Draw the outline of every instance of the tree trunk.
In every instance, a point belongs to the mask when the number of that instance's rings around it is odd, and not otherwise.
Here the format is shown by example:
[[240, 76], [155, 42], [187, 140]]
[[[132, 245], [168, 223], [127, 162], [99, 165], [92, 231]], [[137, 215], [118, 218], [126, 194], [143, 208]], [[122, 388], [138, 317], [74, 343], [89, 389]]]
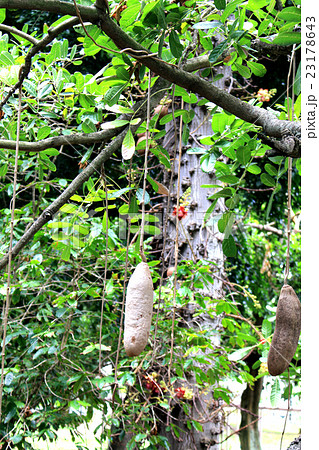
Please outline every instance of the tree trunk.
[[[212, 203], [209, 198], [216, 190], [202, 188], [201, 185], [216, 185], [221, 183], [215, 178], [214, 172], [205, 172], [201, 169], [200, 162], [201, 155], [197, 153], [190, 153], [186, 151], [196, 147], [202, 147], [204, 152], [209, 148], [200, 143], [199, 138], [212, 135], [211, 120], [211, 115], [207, 108], [195, 105], [195, 117], [189, 125], [189, 138], [187, 147], [182, 148], [182, 152], [180, 172], [180, 196], [190, 189], [191, 194], [189, 199], [187, 216], [180, 221], [179, 228], [179, 260], [199, 260], [204, 259], [212, 261], [212, 270], [214, 278], [214, 284], [203, 290], [203, 295], [216, 299], [223, 297], [223, 277], [224, 257], [222, 249], [222, 242], [223, 236], [219, 231], [217, 225], [217, 216], [225, 211], [224, 200], [219, 198], [213, 213], [214, 219], [204, 224], [205, 213]], [[223, 427], [223, 418], [221, 412], [214, 414], [214, 409], [218, 409], [219, 403], [213, 396], [213, 385], [209, 391], [199, 395], [192, 409], [192, 417], [202, 423], [203, 431], [199, 432], [193, 428], [191, 430], [182, 425], [185, 421], [185, 416], [182, 410], [175, 411], [174, 416], [184, 432], [180, 440], [176, 440], [172, 435], [168, 435], [161, 431], [169, 440], [170, 449], [175, 450], [207, 449], [212, 450], [220, 450], [218, 443]], [[174, 170], [174, 187], [171, 196], [172, 200], [171, 209], [176, 205], [177, 179], [179, 153], [174, 128], [171, 123], [166, 129], [166, 134], [163, 145], [172, 155], [175, 142], [177, 148]], [[167, 251], [167, 266], [174, 266], [174, 247], [176, 232], [176, 219], [170, 214], [166, 245]], [[220, 318], [213, 319], [209, 314], [203, 314], [195, 319], [202, 329], [217, 329], [220, 325]], [[192, 324], [193, 309], [187, 308], [188, 323]], [[219, 81], [220, 87], [225, 88], [226, 75]], [[217, 332], [213, 344], [219, 345], [219, 337]], [[195, 380], [191, 375], [188, 379], [190, 384], [196, 384]], [[186, 104], [184, 110], [193, 106]], [[180, 105], [175, 105], [175, 109], [180, 108]], [[207, 370], [203, 365], [200, 369]]]
[[[254, 385], [251, 388], [248, 384], [241, 397], [241, 420], [240, 429], [242, 429], [239, 434], [241, 447], [242, 450], [261, 450], [260, 436], [259, 431], [259, 405], [261, 393], [263, 386], [263, 376], [255, 381]], [[246, 358], [246, 362], [250, 368], [250, 372], [255, 378], [258, 373], [258, 369], [252, 369], [253, 364], [258, 360], [259, 356], [257, 353], [252, 353]]]

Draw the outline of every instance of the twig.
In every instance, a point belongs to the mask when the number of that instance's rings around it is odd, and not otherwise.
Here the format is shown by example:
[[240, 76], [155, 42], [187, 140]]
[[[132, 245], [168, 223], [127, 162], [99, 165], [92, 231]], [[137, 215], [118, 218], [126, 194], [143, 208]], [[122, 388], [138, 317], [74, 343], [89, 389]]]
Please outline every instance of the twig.
[[239, 433], [243, 430], [247, 428], [260, 420], [260, 417], [258, 417], [258, 418], [254, 420], [248, 424], [235, 431], [232, 433], [219, 443], [220, 444], [224, 442], [230, 438], [232, 436]]
[[145, 199], [146, 185], [148, 169], [148, 164], [149, 142], [150, 116], [150, 103], [151, 81], [151, 71], [149, 71], [148, 87], [147, 96], [147, 106], [146, 129], [146, 143], [144, 159], [144, 174], [143, 183], [142, 202], [141, 200], [142, 206], [142, 216], [140, 234], [140, 254], [143, 261], [146, 262], [146, 258], [144, 252], [144, 239], [145, 217]]
[[28, 41], [34, 45], [36, 45], [39, 43], [38, 39], [37, 39], [26, 33], [13, 27], [2, 24], [0, 24], [0, 30], [11, 34], [14, 34]]
[[227, 313], [224, 315], [231, 317], [241, 320], [246, 321], [244, 322], [248, 323], [255, 332], [260, 339], [264, 339], [264, 338], [262, 334], [254, 325], [250, 320], [240, 315], [230, 314], [232, 313]]
[[[174, 333], [176, 310], [176, 303], [177, 281], [177, 275], [178, 253], [178, 242], [179, 234], [178, 236], [179, 225], [179, 221], [178, 214], [180, 202], [180, 173], [181, 169], [182, 149], [182, 131], [183, 127], [182, 116], [180, 116], [179, 142], [179, 156], [178, 160], [177, 183], [177, 187], [176, 210], [176, 223], [175, 250], [174, 255], [175, 259], [174, 264], [174, 280], [173, 297], [172, 320], [171, 336], [170, 351], [170, 357], [168, 369], [168, 378], [171, 383], [171, 370], [173, 357], [174, 339]], [[183, 98], [181, 104], [181, 109], [185, 108]], [[175, 128], [176, 130], [176, 125], [174, 121]]]
[[148, 50], [137, 50], [130, 48], [125, 48], [119, 51], [119, 50], [112, 49], [99, 44], [96, 41], [89, 33], [86, 28], [81, 16], [76, 0], [73, 0], [74, 5], [76, 10], [77, 17], [78, 17], [84, 31], [88, 38], [91, 39], [94, 44], [98, 47], [109, 52], [118, 54], [127, 53], [138, 59], [148, 57], [157, 56], [157, 52], [152, 54], [148, 52], [146, 51]]

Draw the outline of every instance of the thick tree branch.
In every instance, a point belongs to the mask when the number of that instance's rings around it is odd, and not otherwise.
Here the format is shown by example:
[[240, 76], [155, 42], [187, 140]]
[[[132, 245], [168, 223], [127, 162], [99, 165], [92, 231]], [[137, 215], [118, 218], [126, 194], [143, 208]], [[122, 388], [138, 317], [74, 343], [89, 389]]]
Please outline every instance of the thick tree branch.
[[0, 24], [0, 30], [5, 32], [7, 33], [14, 34], [28, 41], [34, 45], [37, 45], [39, 41], [37, 39], [30, 35], [24, 32], [13, 27], [8, 26], [3, 24]]
[[[46, 208], [40, 216], [32, 225], [21, 238], [12, 250], [12, 258], [16, 257], [17, 255], [43, 226], [53, 218], [54, 214], [58, 212], [59, 210], [93, 173], [99, 169], [103, 163], [109, 159], [113, 153], [117, 151], [120, 147], [126, 134], [126, 130], [124, 130], [79, 174], [58, 198], [53, 201], [50, 206]], [[7, 264], [8, 258], [8, 254], [0, 260], [0, 270]]]
[[[58, 148], [62, 145], [90, 145], [101, 142], [110, 140], [113, 137], [119, 134], [126, 126], [124, 126], [115, 128], [97, 132], [93, 132], [88, 134], [82, 133], [64, 136], [65, 135], [56, 136], [44, 139], [37, 142], [32, 142], [20, 141], [19, 146], [20, 144], [19, 151], [31, 152], [38, 153], [45, 150], [49, 148]], [[15, 142], [8, 140], [0, 140], [0, 147], [3, 149], [14, 149]], [[124, 119], [121, 116], [120, 119]]]
[[[245, 102], [220, 89], [196, 75], [187, 73], [186, 71], [153, 56], [147, 57], [143, 56], [143, 63], [156, 74], [167, 80], [201, 96], [207, 99], [245, 121], [261, 127], [265, 135], [278, 139], [282, 139], [282, 137], [291, 135], [296, 136], [299, 140], [301, 132], [301, 126], [299, 122], [294, 122], [279, 120], [272, 114], [266, 110], [256, 107]], [[107, 14], [105, 14], [95, 7], [78, 5], [82, 19], [98, 24], [101, 28], [113, 41], [120, 50], [132, 49], [133, 51], [126, 50], [126, 53], [131, 54], [134, 58], [139, 59], [139, 57], [133, 50], [142, 51], [145, 56], [149, 52], [121, 29]], [[64, 14], [76, 15], [76, 11], [73, 4], [61, 1], [57, 2], [54, 0], [33, 0], [31, 3], [27, 0], [0, 0], [0, 7], [24, 9], [31, 9], [44, 10]], [[290, 157], [291, 151], [285, 148], [285, 155]], [[292, 157], [296, 152], [292, 152]]]
[[[53, 218], [53, 216], [76, 192], [88, 178], [104, 164], [120, 147], [127, 132], [128, 128], [127, 125], [122, 132], [82, 171], [63, 192], [59, 197], [52, 202], [50, 206], [46, 208], [40, 216], [26, 232], [12, 249], [12, 258], [16, 257], [19, 253], [42, 227]], [[151, 108], [154, 108], [165, 94], [167, 88], [171, 84], [160, 78], [154, 85], [151, 92]], [[134, 107], [142, 121], [145, 120], [147, 112], [147, 102], [141, 99]], [[8, 259], [8, 255], [5, 255], [0, 261], [0, 269], [6, 266]], [[130, 127], [133, 132], [138, 128], [139, 124]], [[109, 139], [115, 130], [105, 130], [111, 134], [108, 134]], [[119, 130], [117, 127], [116, 131], [118, 134]], [[107, 134], [105, 134], [104, 139], [106, 138]]]
[[[76, 15], [73, 3], [68, 2], [59, 0], [0, 0], [0, 8], [12, 9], [16, 9], [35, 10], [52, 12], [58, 14], [76, 16]], [[89, 6], [79, 5], [81, 11], [81, 15], [88, 20], [97, 21], [100, 13], [98, 9], [93, 6]]]

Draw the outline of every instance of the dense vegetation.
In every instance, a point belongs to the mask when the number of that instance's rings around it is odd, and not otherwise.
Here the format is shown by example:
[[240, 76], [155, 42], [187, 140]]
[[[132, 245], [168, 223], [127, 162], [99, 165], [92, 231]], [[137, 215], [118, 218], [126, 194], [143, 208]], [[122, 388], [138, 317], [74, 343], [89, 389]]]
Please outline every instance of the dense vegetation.
[[[202, 433], [206, 418], [200, 420], [192, 412], [202, 394], [213, 387], [212, 418], [233, 402], [228, 380], [251, 386], [263, 376], [271, 386], [272, 402], [300, 394], [300, 346], [288, 370], [279, 378], [267, 377], [267, 356], [273, 332], [277, 299], [285, 277], [287, 249], [287, 216], [291, 217], [289, 281], [300, 298], [300, 77], [298, 65], [300, 2], [226, 0], [173, 2], [167, 0], [112, 2], [87, 0], [63, 2], [52, 0], [12, 1], [12, 11], [0, 0], [0, 259], [0, 298], [3, 302], [0, 437], [2, 448], [33, 448], [32, 439], [55, 440], [59, 428], [69, 426], [75, 438], [77, 424], [90, 422], [96, 409], [103, 415], [96, 433], [99, 442], [119, 442], [127, 435], [127, 448], [169, 448], [168, 434], [180, 440], [186, 430]], [[173, 193], [163, 185], [163, 173], [175, 171], [172, 155], [162, 144], [167, 124], [181, 122], [180, 138], [189, 153], [198, 154], [202, 171], [215, 174], [217, 184], [202, 186], [204, 196], [209, 189], [211, 204], [202, 220], [214, 224], [223, 235], [222, 249], [225, 257], [222, 297], [207, 295], [217, 277], [214, 263], [206, 258], [179, 261], [177, 271], [168, 277], [165, 256], [165, 228], [154, 211]], [[124, 352], [122, 340], [126, 283], [145, 252], [155, 290], [153, 322], [148, 346], [140, 356], [130, 359]], [[211, 134], [191, 145], [189, 128], [198, 107], [206, 108], [211, 122]], [[185, 212], [176, 222], [182, 224], [190, 203], [186, 195], [172, 199], [168, 215], [176, 218], [177, 211]], [[279, 58], [286, 63], [285, 77], [269, 81], [267, 70]], [[232, 69], [228, 92], [221, 91], [213, 85], [224, 77], [218, 70], [224, 66]], [[219, 318], [217, 328], [202, 328], [197, 325], [202, 317]], [[291, 209], [287, 210], [288, 172], [292, 170]], [[147, 216], [144, 240], [140, 238], [144, 212]], [[226, 209], [216, 215], [215, 208], [221, 198]], [[147, 133], [147, 139], [138, 144], [138, 137]], [[248, 358], [253, 352], [256, 356], [252, 365]], [[283, 87], [284, 83], [293, 87], [288, 93]]]

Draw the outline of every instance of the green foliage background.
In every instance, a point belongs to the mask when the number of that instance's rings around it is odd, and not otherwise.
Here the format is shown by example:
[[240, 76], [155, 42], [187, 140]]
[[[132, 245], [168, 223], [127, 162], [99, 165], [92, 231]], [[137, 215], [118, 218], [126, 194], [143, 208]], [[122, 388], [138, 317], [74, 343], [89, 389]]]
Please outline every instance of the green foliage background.
[[[254, 381], [243, 358], [253, 348], [259, 352], [260, 377], [264, 375], [269, 342], [261, 343], [249, 320], [267, 340], [273, 334], [275, 309], [283, 278], [286, 249], [286, 220], [287, 163], [283, 157], [265, 158], [268, 147], [259, 140], [258, 128], [202, 100], [212, 112], [212, 134], [200, 142], [210, 146], [207, 152], [195, 148], [188, 151], [201, 153], [201, 170], [213, 172], [224, 185], [212, 195], [213, 204], [204, 220], [217, 220], [219, 229], [224, 235], [223, 250], [227, 258], [227, 281], [230, 287], [223, 299], [204, 298], [197, 290], [214, 282], [214, 266], [210, 261], [180, 262], [177, 277], [181, 285], [176, 297], [177, 313], [174, 335], [174, 356], [172, 364], [169, 342], [172, 328], [173, 279], [160, 289], [161, 259], [152, 256], [152, 238], [146, 242], [155, 290], [155, 318], [152, 325], [150, 344], [140, 357], [129, 360], [120, 347], [117, 377], [107, 371], [116, 362], [124, 287], [128, 277], [140, 260], [138, 242], [127, 250], [125, 239], [119, 239], [119, 212], [135, 212], [141, 200], [141, 158], [136, 152], [132, 158], [133, 184], [128, 184], [129, 164], [116, 154], [110, 162], [108, 176], [108, 211], [106, 215], [106, 194], [101, 177], [92, 177], [48, 225], [42, 228], [14, 261], [12, 270], [10, 314], [6, 342], [4, 389], [0, 435], [19, 448], [32, 448], [32, 438], [54, 440], [59, 427], [70, 426], [73, 433], [77, 424], [90, 421], [95, 409], [102, 411], [105, 424], [101, 439], [111, 439], [125, 431], [134, 433], [128, 448], [167, 446], [165, 437], [153, 433], [155, 416], [159, 420], [178, 403], [188, 418], [187, 427], [201, 430], [201, 424], [191, 418], [191, 399], [203, 390], [214, 384], [214, 398], [229, 404], [233, 395], [221, 382], [230, 378], [246, 384]], [[114, 128], [134, 124], [134, 115], [124, 124], [118, 120], [121, 112], [130, 112], [135, 98], [147, 90], [148, 69], [141, 65], [136, 70], [133, 58], [123, 54], [113, 54], [97, 47], [78, 26], [75, 33], [66, 33], [34, 57], [32, 71], [23, 85], [23, 102], [20, 141], [36, 142], [53, 136], [98, 132], [102, 122]], [[251, 44], [256, 36], [264, 39], [276, 33], [275, 43], [281, 45], [298, 44], [300, 34], [293, 29], [300, 20], [299, 2], [287, 5], [281, 12], [275, 11], [275, 2], [250, 0], [246, 6], [241, 0], [214, 2], [215, 8], [202, 20], [202, 14], [211, 2], [187, 2], [183, 5], [164, 1], [148, 1], [140, 11], [140, 2], [128, 0], [119, 22], [120, 26], [151, 52], [157, 52], [165, 61], [175, 64], [192, 38], [195, 28], [202, 49], [213, 67], [226, 50], [233, 49], [229, 63], [238, 80], [266, 76], [266, 68], [254, 55]], [[15, 244], [32, 223], [99, 151], [99, 144], [89, 146], [51, 148], [38, 152], [19, 152], [18, 192], [13, 239]], [[2, 97], [14, 85], [30, 43], [23, 38], [2, 33], [0, 40], [0, 79]], [[7, 253], [10, 228], [10, 202], [13, 191], [14, 151], [0, 149], [0, 255]], [[154, 143], [150, 164], [158, 167], [150, 174], [146, 203], [150, 206], [156, 194], [159, 166], [171, 169], [169, 156], [159, 143], [165, 131], [162, 127], [173, 118], [169, 116], [152, 118], [151, 127]], [[212, 338], [216, 330], [201, 330], [192, 323], [186, 326], [185, 307], [190, 304], [196, 305], [196, 313], [222, 316], [221, 345], [212, 345]], [[17, 95], [12, 95], [3, 108], [4, 116], [0, 123], [1, 139], [16, 140]], [[300, 235], [298, 231], [291, 238], [291, 283], [300, 297]], [[34, 20], [34, 12], [23, 13], [18, 21], [16, 11], [8, 18], [39, 39], [49, 26]], [[175, 94], [186, 102], [185, 109], [174, 114], [183, 118], [185, 144], [188, 138], [188, 126], [197, 97], [176, 86]], [[300, 160], [295, 160], [293, 174], [293, 211], [300, 211]], [[300, 351], [299, 347], [289, 372], [295, 395], [299, 394], [300, 372]], [[114, 50], [114, 44], [95, 24], [86, 27], [98, 44]], [[212, 219], [211, 213], [219, 197], [225, 198], [227, 212]], [[282, 120], [287, 116], [286, 103], [279, 98], [272, 111]], [[246, 224], [264, 225], [270, 221], [282, 233], [281, 237]], [[99, 345], [102, 290], [105, 294], [101, 350]], [[5, 300], [7, 276], [4, 272], [0, 284], [0, 299]], [[42, 17], [49, 23], [62, 23], [66, 19], [47, 14]], [[182, 434], [177, 424], [169, 422], [168, 429], [178, 437]], [[148, 232], [158, 233], [156, 218], [151, 218]], [[214, 47], [213, 38], [217, 32], [223, 34], [224, 40]], [[129, 132], [125, 144], [134, 153], [135, 145]], [[98, 373], [100, 349], [106, 374]], [[251, 91], [249, 102], [264, 107]], [[104, 277], [106, 243], [108, 250], [108, 266]], [[197, 383], [191, 386], [187, 380], [191, 372]], [[227, 164], [217, 160], [222, 153], [229, 159]], [[176, 395], [182, 387], [188, 394], [181, 398]], [[295, 119], [299, 117], [299, 98], [296, 102]], [[274, 398], [279, 392], [279, 383], [274, 383]], [[133, 225], [132, 233], [139, 230], [139, 221]], [[296, 81], [295, 94], [299, 96], [300, 90]], [[282, 378], [288, 386], [286, 372]], [[94, 1], [77, 2], [90, 5]], [[265, 193], [253, 190], [270, 189]], [[282, 394], [287, 399], [288, 388]], [[138, 131], [146, 130], [143, 123]], [[267, 271], [261, 270], [266, 261]], [[110, 2], [111, 9], [118, 5]]]

